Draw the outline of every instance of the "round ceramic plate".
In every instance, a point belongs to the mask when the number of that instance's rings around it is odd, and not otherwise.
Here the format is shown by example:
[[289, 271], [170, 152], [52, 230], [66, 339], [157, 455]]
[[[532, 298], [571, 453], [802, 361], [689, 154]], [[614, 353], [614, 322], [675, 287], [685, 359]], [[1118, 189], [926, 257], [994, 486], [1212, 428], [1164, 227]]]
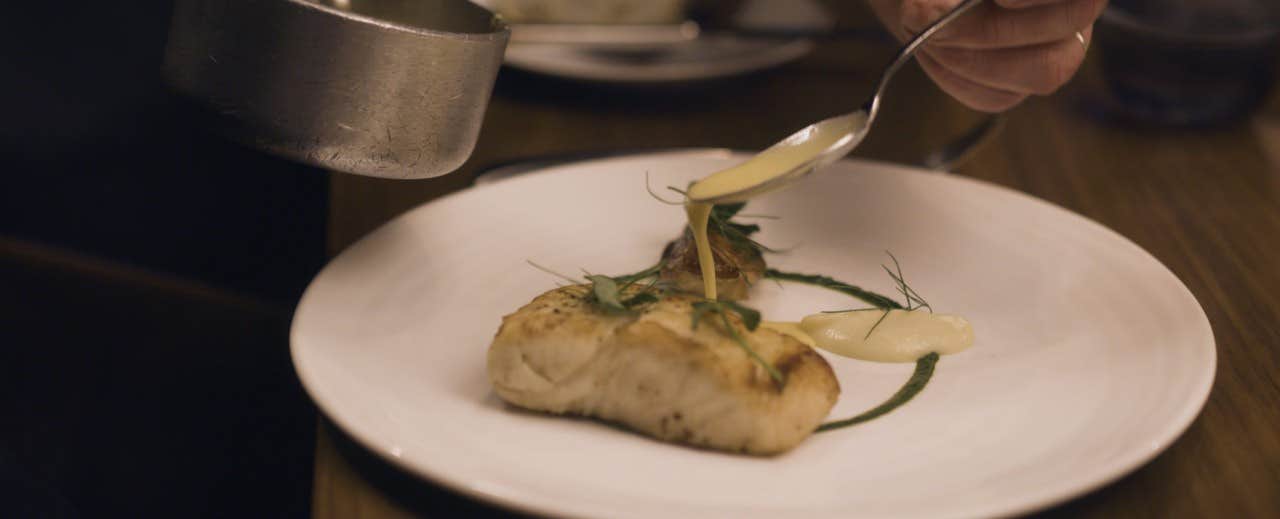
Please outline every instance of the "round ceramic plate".
[[[1021, 513], [1063, 501], [1123, 476], [1168, 447], [1196, 416], [1210, 390], [1215, 364], [1214, 340], [1204, 313], [1188, 290], [1158, 261], [1126, 239], [1091, 221], [1027, 195], [964, 178], [869, 162], [842, 161], [788, 190], [754, 200], [746, 212], [780, 217], [762, 222], [761, 242], [791, 251], [768, 259], [778, 269], [823, 273], [888, 294], [894, 285], [880, 268], [890, 250], [901, 262], [908, 282], [940, 311], [968, 316], [978, 335], [973, 349], [941, 359], [932, 383], [910, 403], [885, 417], [851, 428], [816, 434], [784, 456], [760, 458], [681, 447], [588, 421], [525, 412], [506, 406], [492, 394], [485, 373], [486, 349], [501, 319], [558, 281], [526, 264], [526, 259], [563, 272], [625, 273], [647, 267], [683, 226], [683, 211], [657, 202], [645, 190], [646, 172], [655, 186], [679, 185], [745, 158], [726, 151], [695, 151], [640, 155], [571, 164], [481, 186], [417, 208], [388, 223], [341, 254], [315, 278], [296, 310], [291, 344], [299, 377], [319, 407], [356, 440], [405, 469], [460, 492], [508, 507], [557, 516], [628, 517], [971, 517]], [[886, 399], [908, 378], [913, 365], [871, 363], [828, 356], [843, 389], [831, 418], [849, 417]], [[772, 320], [794, 319], [821, 310], [849, 308], [851, 301], [816, 288], [762, 282], [750, 303]]]
[[813, 43], [806, 39], [774, 40], [724, 36], [700, 38], [687, 44], [645, 53], [610, 52], [579, 45], [528, 43], [510, 45], [506, 50], [505, 63], [517, 68], [548, 75], [586, 81], [635, 84], [685, 83], [736, 76], [773, 68], [803, 57], [813, 49]]

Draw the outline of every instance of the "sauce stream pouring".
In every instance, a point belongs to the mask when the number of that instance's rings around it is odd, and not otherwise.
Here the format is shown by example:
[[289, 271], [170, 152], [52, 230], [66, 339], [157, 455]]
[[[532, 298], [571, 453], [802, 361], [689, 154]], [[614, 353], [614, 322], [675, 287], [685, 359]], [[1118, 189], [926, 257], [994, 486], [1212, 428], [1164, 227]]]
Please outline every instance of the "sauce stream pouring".
[[741, 202], [763, 193], [777, 189], [845, 156], [863, 140], [878, 114], [881, 99], [888, 82], [922, 45], [946, 25], [984, 0], [964, 0], [905, 44], [882, 73], [870, 98], [856, 111], [832, 117], [805, 127], [794, 133], [741, 164], [719, 171], [695, 183], [688, 191], [689, 202], [693, 204], [715, 204]]
[[964, 0], [904, 45], [883, 72], [871, 96], [858, 111], [829, 118], [805, 127], [742, 163], [714, 173], [692, 185], [687, 192], [686, 213], [695, 239], [706, 299], [715, 300], [717, 296], [714, 259], [707, 237], [707, 226], [712, 206], [716, 204], [742, 202], [760, 194], [777, 189], [843, 157], [859, 144], [869, 130], [879, 110], [881, 97], [889, 79], [912, 57], [922, 44], [953, 20], [984, 0]]

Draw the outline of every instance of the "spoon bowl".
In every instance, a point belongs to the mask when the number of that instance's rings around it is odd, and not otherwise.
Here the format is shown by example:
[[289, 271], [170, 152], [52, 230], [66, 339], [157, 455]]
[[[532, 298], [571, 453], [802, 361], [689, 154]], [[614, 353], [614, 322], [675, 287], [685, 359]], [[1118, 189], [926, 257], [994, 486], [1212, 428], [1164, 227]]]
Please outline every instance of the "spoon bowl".
[[688, 194], [689, 201], [696, 203], [737, 203], [787, 185], [812, 172], [841, 158], [858, 145], [867, 132], [868, 114], [864, 109], [851, 113], [832, 117], [805, 127], [778, 142], [742, 163], [716, 173], [694, 184]]
[[858, 110], [826, 119], [802, 128], [748, 160], [730, 168], [716, 172], [691, 186], [687, 197], [689, 202], [697, 204], [717, 204], [741, 202], [764, 193], [784, 187], [822, 167], [842, 158], [858, 146], [869, 131], [879, 111], [880, 101], [889, 80], [915, 53], [925, 42], [945, 26], [984, 0], [964, 0], [905, 44], [882, 73], [872, 94]]

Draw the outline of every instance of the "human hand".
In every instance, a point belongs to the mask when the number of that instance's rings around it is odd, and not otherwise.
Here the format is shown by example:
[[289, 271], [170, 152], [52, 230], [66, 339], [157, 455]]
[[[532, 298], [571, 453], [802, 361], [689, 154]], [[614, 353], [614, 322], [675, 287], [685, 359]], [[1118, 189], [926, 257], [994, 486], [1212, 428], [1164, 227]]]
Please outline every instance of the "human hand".
[[[927, 74], [946, 92], [964, 104], [981, 111], [996, 112], [1007, 110], [1032, 95], [1047, 95], [1057, 90], [1073, 76], [1084, 58], [1092, 33], [1092, 26], [1108, 0], [991, 0], [981, 4], [943, 28], [917, 53], [916, 58]], [[905, 41], [958, 4], [960, 0], [868, 0], [882, 22], [898, 38]]]

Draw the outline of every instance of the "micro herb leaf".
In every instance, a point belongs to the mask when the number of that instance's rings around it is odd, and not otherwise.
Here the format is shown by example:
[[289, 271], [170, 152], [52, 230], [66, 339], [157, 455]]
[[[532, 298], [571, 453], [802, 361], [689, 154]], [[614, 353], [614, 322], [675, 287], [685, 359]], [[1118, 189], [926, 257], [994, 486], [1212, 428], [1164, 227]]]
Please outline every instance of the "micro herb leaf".
[[761, 230], [761, 227], [757, 224], [744, 224], [732, 222], [726, 222], [725, 225], [732, 230], [745, 236], [749, 236]]
[[[656, 276], [661, 269], [662, 262], [647, 269], [628, 275], [614, 277], [588, 274], [586, 278], [591, 284], [590, 299], [604, 310], [613, 313], [624, 313], [632, 311], [638, 306], [655, 302], [660, 299], [655, 292], [658, 280]], [[643, 287], [640, 292], [624, 299], [624, 291], [643, 279], [652, 279], [649, 284]]]
[[692, 329], [696, 330], [699, 323], [705, 315], [718, 311], [719, 307], [715, 302], [709, 301], [701, 301], [692, 304]]
[[633, 309], [637, 306], [652, 303], [659, 301], [658, 296], [651, 292], [641, 292], [623, 301], [622, 304], [626, 309]]
[[650, 180], [650, 176], [648, 170], [645, 173], [645, 185], [646, 189], [652, 198], [664, 204], [671, 205], [683, 205], [683, 202], [679, 201], [666, 200], [657, 194], [653, 189]]
[[[630, 274], [615, 277], [592, 274], [584, 269], [585, 281], [591, 286], [584, 299], [609, 313], [631, 313], [637, 306], [657, 302], [663, 290], [659, 287], [657, 276], [664, 264], [659, 263], [644, 270]], [[537, 269], [562, 279], [574, 285], [582, 285], [583, 282], [540, 265], [530, 260], [526, 260], [527, 263]], [[633, 285], [646, 279], [652, 280], [632, 296], [624, 298], [624, 292]]]
[[591, 293], [596, 303], [602, 308], [608, 311], [615, 312], [626, 312], [630, 309], [621, 302], [620, 293], [618, 285], [613, 278], [602, 275], [589, 275], [585, 278], [591, 282]]
[[709, 225], [735, 245], [748, 247], [757, 251], [772, 252], [778, 252], [752, 239], [750, 236], [762, 230], [758, 224], [745, 224], [731, 221], [730, 219], [739, 212], [744, 204], [714, 205], [709, 220]]

